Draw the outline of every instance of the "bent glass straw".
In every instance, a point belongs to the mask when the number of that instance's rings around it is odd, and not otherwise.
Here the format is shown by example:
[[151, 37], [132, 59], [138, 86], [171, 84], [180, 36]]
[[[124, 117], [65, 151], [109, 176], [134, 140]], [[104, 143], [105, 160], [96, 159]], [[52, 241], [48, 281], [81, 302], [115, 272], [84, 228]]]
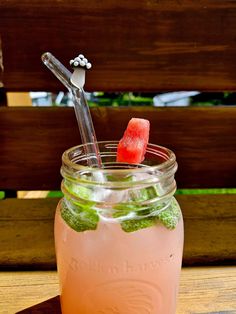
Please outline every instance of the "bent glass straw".
[[42, 55], [42, 61], [61, 82], [69, 91], [72, 95], [73, 99], [75, 112], [81, 136], [82, 143], [85, 144], [86, 155], [88, 156], [88, 165], [92, 167], [96, 167], [101, 168], [102, 164], [98, 146], [97, 143], [96, 136], [89, 108], [86, 99], [84, 91], [82, 87], [78, 88], [71, 83], [71, 79], [72, 73], [57, 59], [51, 54], [51, 53], [47, 52]]

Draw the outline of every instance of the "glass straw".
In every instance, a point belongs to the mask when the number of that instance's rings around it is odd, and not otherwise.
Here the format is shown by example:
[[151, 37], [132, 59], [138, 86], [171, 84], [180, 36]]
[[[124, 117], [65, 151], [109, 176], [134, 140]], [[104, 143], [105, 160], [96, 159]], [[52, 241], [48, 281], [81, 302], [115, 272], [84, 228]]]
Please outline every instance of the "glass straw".
[[42, 60], [43, 62], [70, 92], [73, 98], [74, 107], [77, 120], [81, 136], [82, 143], [85, 144], [86, 155], [88, 156], [88, 166], [95, 167], [102, 168], [102, 163], [100, 155], [95, 132], [90, 112], [85, 95], [83, 88], [79, 88], [73, 85], [70, 80], [72, 73], [57, 59], [51, 54], [51, 53], [47, 52], [42, 55]]

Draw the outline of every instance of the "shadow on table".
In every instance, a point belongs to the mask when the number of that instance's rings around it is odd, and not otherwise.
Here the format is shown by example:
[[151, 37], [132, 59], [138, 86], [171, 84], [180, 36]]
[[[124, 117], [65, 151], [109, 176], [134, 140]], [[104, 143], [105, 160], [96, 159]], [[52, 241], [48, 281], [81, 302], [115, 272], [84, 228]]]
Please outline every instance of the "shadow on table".
[[[38, 304], [31, 307], [23, 310], [16, 313], [14, 314], [62, 314], [61, 311], [60, 304], [60, 300], [59, 296], [57, 296], [55, 297]], [[218, 311], [220, 312], [194, 313], [197, 314], [236, 314], [236, 311]]]
[[52, 298], [41, 303], [35, 305], [31, 307], [18, 312], [15, 314], [61, 314], [60, 301], [60, 300], [59, 296], [55, 296], [57, 297]]

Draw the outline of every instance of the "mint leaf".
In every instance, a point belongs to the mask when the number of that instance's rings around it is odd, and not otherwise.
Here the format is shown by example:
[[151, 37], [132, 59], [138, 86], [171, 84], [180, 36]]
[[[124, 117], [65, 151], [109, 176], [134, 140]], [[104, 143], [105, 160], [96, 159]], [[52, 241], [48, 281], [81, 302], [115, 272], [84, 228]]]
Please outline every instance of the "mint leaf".
[[140, 202], [148, 200], [150, 200], [157, 197], [158, 195], [157, 190], [155, 186], [150, 186], [142, 189], [132, 190], [130, 194], [132, 200], [138, 202], [136, 201]]
[[[119, 217], [127, 215], [131, 212], [135, 212], [136, 216], [132, 219], [129, 219], [121, 221], [121, 225], [122, 229], [126, 232], [132, 232], [153, 226], [157, 223], [158, 219], [154, 216], [150, 216], [145, 218], [140, 218], [137, 216], [143, 216], [150, 215], [150, 213], [154, 212], [158, 209], [153, 207], [147, 208], [142, 208], [142, 206], [127, 204], [123, 205], [121, 204], [116, 206], [116, 210], [115, 217]], [[151, 186], [143, 189], [135, 190], [131, 191], [131, 200], [137, 202], [142, 202], [157, 197], [157, 191], [155, 186]]]
[[176, 200], [174, 199], [168, 207], [168, 208], [164, 210], [157, 216], [160, 221], [166, 228], [170, 229], [174, 229], [177, 225], [181, 216], [181, 211], [179, 206]]
[[133, 180], [133, 176], [131, 175], [110, 174], [108, 174], [106, 175], [107, 181], [112, 182], [132, 182]]
[[[174, 197], [169, 206], [158, 214], [157, 213], [162, 209], [163, 205], [150, 206], [149, 208], [142, 209], [142, 207], [129, 204], [124, 204], [122, 207], [122, 204], [115, 206], [116, 211], [112, 217], [116, 218], [128, 215], [131, 211], [135, 213], [133, 219], [122, 220], [120, 224], [122, 228], [125, 232], [132, 232], [153, 226], [159, 222], [163, 224], [167, 229], [174, 229], [177, 225], [181, 216], [181, 211], [177, 202]], [[138, 216], [149, 216], [144, 218]]]
[[135, 219], [125, 220], [121, 222], [121, 226], [124, 231], [127, 232], [133, 232], [142, 229], [150, 227], [155, 225], [157, 221], [156, 217], [146, 217], [148, 218], [139, 219]]
[[150, 214], [150, 209], [146, 209], [142, 210], [141, 206], [139, 206], [128, 204], [120, 204], [116, 206], [115, 207], [116, 211], [113, 215], [114, 218], [118, 218], [124, 216], [125, 216], [132, 212], [135, 212], [135, 217], [130, 219], [125, 219], [120, 222], [122, 229], [126, 232], [132, 232], [149, 227], [150, 227], [156, 224], [157, 218], [153, 216], [148, 217], [144, 218], [140, 218], [137, 216], [141, 216]]
[[89, 200], [91, 197], [91, 190], [85, 187], [72, 182], [66, 181], [65, 180], [65, 184], [64, 182], [66, 188], [70, 193], [71, 194], [77, 197], [85, 200]]
[[62, 202], [61, 215], [65, 222], [73, 229], [78, 232], [80, 232], [88, 230], [94, 230], [98, 227], [97, 226], [99, 219], [99, 217], [96, 211], [90, 207], [86, 206], [83, 206], [79, 204], [73, 205], [73, 209], [69, 209], [66, 205], [65, 202]]

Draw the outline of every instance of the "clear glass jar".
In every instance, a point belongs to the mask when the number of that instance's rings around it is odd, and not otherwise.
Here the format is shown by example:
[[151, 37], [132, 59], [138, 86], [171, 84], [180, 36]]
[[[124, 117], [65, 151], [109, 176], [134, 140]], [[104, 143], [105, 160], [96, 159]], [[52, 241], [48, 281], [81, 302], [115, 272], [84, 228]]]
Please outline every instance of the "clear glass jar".
[[177, 165], [174, 153], [166, 148], [151, 144], [148, 145], [144, 164], [134, 165], [116, 162], [117, 142], [100, 142], [99, 147], [103, 165], [102, 169], [87, 167], [87, 155], [88, 147], [84, 145], [71, 148], [63, 154], [61, 172], [63, 177], [62, 190], [64, 197], [58, 204], [55, 220], [55, 238], [57, 262], [61, 292], [62, 314], [174, 314], [176, 310], [176, 302], [182, 258], [183, 244], [183, 222], [180, 208], [174, 197], [176, 186], [174, 175], [177, 169]]

